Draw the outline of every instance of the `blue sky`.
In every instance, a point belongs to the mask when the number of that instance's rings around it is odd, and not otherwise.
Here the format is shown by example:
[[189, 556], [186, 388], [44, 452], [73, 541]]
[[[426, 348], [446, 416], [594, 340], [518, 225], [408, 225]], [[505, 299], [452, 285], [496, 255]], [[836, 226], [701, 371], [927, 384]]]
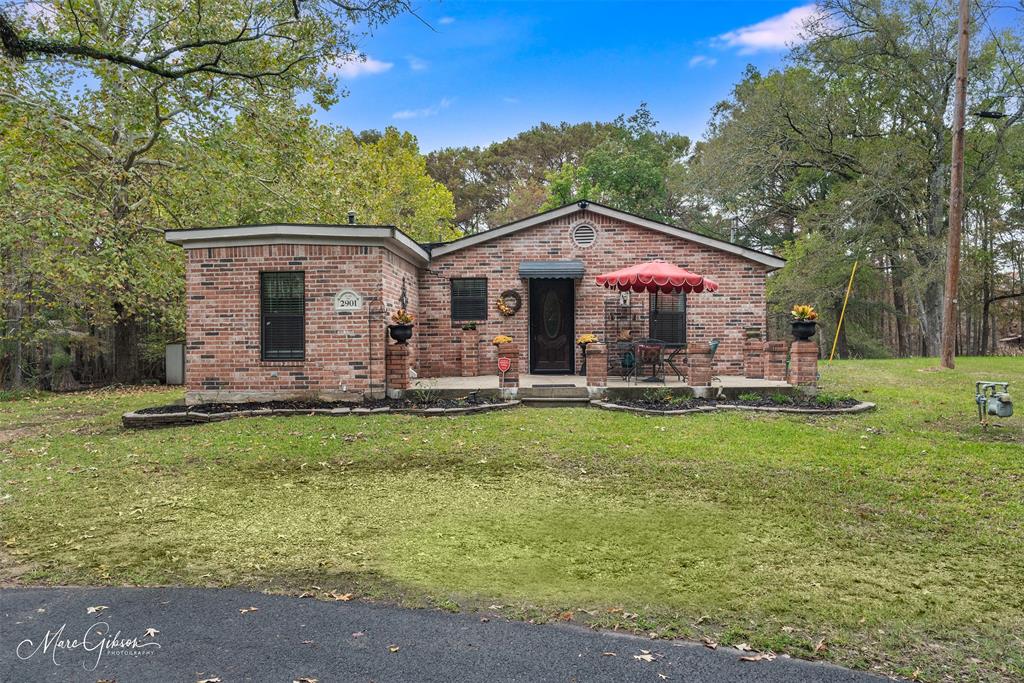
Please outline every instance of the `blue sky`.
[[781, 63], [801, 21], [815, 8], [806, 2], [743, 1], [669, 2], [557, 1], [539, 2], [490, 0], [474, 2], [424, 2], [417, 12], [436, 29], [436, 33], [411, 16], [400, 17], [361, 42], [368, 61], [344, 67], [339, 76], [350, 94], [319, 119], [358, 130], [393, 125], [416, 134], [424, 151], [452, 145], [482, 145], [511, 136], [540, 122], [610, 120], [646, 101], [663, 128], [700, 138], [712, 106], [727, 95], [748, 63], [766, 69]]

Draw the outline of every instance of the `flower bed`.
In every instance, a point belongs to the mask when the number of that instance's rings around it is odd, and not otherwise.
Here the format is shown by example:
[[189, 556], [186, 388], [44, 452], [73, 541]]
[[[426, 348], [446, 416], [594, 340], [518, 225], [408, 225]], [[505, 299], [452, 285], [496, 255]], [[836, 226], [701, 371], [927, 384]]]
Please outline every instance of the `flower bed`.
[[776, 412], [822, 414], [855, 413], [873, 409], [876, 405], [852, 398], [821, 394], [816, 396], [783, 394], [743, 394], [735, 398], [704, 399], [686, 396], [675, 396], [667, 392], [653, 391], [639, 397], [622, 398], [615, 401], [592, 401], [595, 406], [608, 409], [660, 414], [678, 414], [713, 411], [721, 409], [740, 409]]
[[501, 409], [518, 405], [519, 401], [507, 401], [494, 397], [474, 394], [459, 398], [419, 397], [395, 399], [374, 399], [360, 403], [307, 400], [291, 400], [238, 403], [210, 403], [187, 406], [183, 405], [169, 405], [144, 408], [122, 415], [122, 421], [125, 427], [138, 428], [180, 424], [202, 423], [240, 417], [296, 415], [358, 415], [388, 413], [427, 415], [453, 415]]

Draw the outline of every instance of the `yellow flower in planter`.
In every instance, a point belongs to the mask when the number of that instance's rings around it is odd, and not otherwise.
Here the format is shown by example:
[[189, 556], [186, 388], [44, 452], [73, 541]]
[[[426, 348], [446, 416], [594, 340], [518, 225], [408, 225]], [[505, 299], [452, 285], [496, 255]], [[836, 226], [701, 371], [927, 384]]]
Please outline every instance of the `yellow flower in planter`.
[[496, 346], [510, 343], [514, 340], [512, 338], [506, 335], [498, 335], [493, 338], [491, 343]]
[[598, 338], [595, 334], [589, 333], [591, 334], [583, 334], [578, 336], [576, 340], [576, 344], [579, 345], [589, 344], [598, 342]]
[[800, 304], [802, 305], [795, 305], [791, 311], [791, 317], [796, 321], [814, 321], [817, 319], [818, 315], [812, 306]]
[[391, 320], [393, 324], [400, 325], [406, 325], [414, 323], [415, 318], [404, 309], [400, 308], [391, 315]]

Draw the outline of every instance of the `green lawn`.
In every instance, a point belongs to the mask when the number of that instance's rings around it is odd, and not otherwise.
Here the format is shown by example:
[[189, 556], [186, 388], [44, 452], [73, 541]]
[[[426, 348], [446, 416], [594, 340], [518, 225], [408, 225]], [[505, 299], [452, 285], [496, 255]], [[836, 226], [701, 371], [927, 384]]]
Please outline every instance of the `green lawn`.
[[22, 583], [235, 585], [282, 591], [348, 592], [380, 599], [466, 610], [498, 604], [510, 616], [549, 620], [571, 610], [574, 620], [668, 636], [702, 637], [905, 675], [918, 671], [921, 680], [1021, 680], [1024, 661], [1024, 415], [984, 431], [975, 423], [973, 381], [1005, 378], [1024, 400], [1024, 359], [960, 359], [957, 372], [933, 372], [927, 360], [838, 362], [822, 369], [824, 390], [876, 401], [880, 409], [863, 415], [813, 418], [731, 412], [663, 418], [580, 409], [527, 409], [455, 418], [397, 416], [261, 418], [140, 432], [120, 429], [120, 412], [179, 398], [180, 391], [147, 390], [27, 397], [0, 403], [0, 571]]

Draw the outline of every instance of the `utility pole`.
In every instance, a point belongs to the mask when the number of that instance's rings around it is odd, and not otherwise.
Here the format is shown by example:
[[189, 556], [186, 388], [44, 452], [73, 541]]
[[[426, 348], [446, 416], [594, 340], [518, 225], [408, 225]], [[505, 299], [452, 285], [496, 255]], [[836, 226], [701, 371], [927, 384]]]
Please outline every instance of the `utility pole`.
[[967, 66], [969, 46], [969, 11], [968, 0], [959, 0], [959, 36], [954, 99], [952, 153], [948, 223], [947, 257], [941, 338], [941, 366], [950, 369], [955, 367], [955, 344], [958, 325], [957, 296], [960, 264], [961, 238], [963, 219], [963, 181]]

